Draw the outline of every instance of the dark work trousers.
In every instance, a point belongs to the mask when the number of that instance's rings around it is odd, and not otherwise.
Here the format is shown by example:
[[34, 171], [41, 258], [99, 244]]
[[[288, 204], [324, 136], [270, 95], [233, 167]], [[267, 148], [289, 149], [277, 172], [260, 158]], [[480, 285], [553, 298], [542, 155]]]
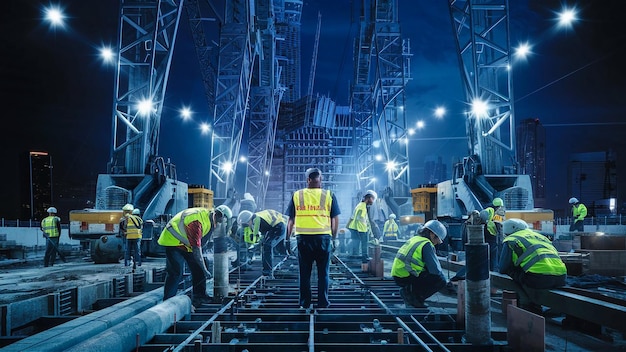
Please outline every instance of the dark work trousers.
[[136, 266], [141, 266], [141, 250], [140, 252], [141, 239], [126, 239], [125, 252], [125, 266], [129, 266], [131, 254], [133, 257], [133, 261], [138, 265]]
[[274, 248], [278, 245], [283, 243], [285, 239], [286, 235], [286, 227], [284, 223], [279, 223], [264, 234], [262, 240], [262, 274], [267, 276], [272, 273], [273, 263]]
[[354, 255], [358, 255], [360, 250], [360, 254], [362, 258], [362, 262], [366, 263], [369, 257], [368, 250], [368, 232], [360, 232], [350, 228], [353, 248], [352, 253]]
[[584, 221], [582, 220], [579, 221], [571, 222], [569, 230], [571, 232], [577, 231], [582, 232], [584, 232]]
[[177, 295], [178, 287], [183, 277], [184, 264], [187, 263], [192, 277], [193, 297], [198, 298], [207, 297], [206, 288], [206, 277], [204, 271], [193, 257], [192, 253], [177, 247], [165, 247], [166, 261], [166, 276], [164, 286], [164, 300]]
[[301, 307], [308, 308], [311, 304], [311, 278], [313, 263], [316, 263], [318, 279], [318, 288], [317, 307], [322, 308], [328, 307], [330, 304], [328, 296], [330, 260], [331, 254], [331, 235], [299, 235], [297, 239], [299, 270], [299, 303]]
[[44, 256], [44, 267], [53, 266], [56, 259], [57, 254], [57, 250], [59, 242], [59, 238], [58, 236], [56, 237], [49, 237], [46, 241], [46, 248]]
[[411, 275], [402, 278], [393, 276], [393, 279], [400, 288], [410, 286], [412, 295], [419, 301], [423, 303], [428, 298], [446, 286], [446, 281], [441, 276], [424, 271], [423, 270], [418, 277]]
[[489, 246], [489, 271], [497, 271], [498, 261], [499, 260], [498, 253], [498, 240], [497, 235], [492, 235], [485, 229], [484, 237], [485, 241]]
[[523, 307], [533, 302], [532, 297], [538, 294], [534, 291], [558, 288], [566, 285], [566, 275], [562, 275], [558, 276], [529, 273], [524, 272], [521, 268], [516, 267], [513, 271], [507, 273], [513, 280], [516, 285], [520, 306]]

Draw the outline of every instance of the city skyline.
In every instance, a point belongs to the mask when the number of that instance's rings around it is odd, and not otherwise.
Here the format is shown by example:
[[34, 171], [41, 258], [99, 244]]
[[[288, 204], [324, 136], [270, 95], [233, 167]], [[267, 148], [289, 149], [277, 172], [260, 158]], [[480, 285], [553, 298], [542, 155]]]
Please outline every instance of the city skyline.
[[[2, 60], [3, 97], [8, 116], [23, 122], [27, 127], [15, 130], [15, 140], [2, 150], [8, 165], [17, 165], [17, 154], [31, 150], [46, 150], [55, 156], [57, 180], [79, 185], [95, 181], [98, 174], [105, 172], [110, 149], [111, 111], [113, 79], [113, 68], [102, 64], [96, 54], [98, 46], [116, 40], [119, 1], [104, 1], [89, 5], [76, 1], [65, 2], [69, 23], [66, 30], [51, 30], [41, 20], [41, 10], [47, 3], [28, 1], [13, 4], [2, 20], [3, 39], [12, 50]], [[626, 6], [617, 0], [577, 7], [580, 21], [568, 30], [559, 33], [555, 28], [554, 16], [562, 4], [556, 1], [524, 1], [511, 4], [512, 40], [539, 38], [528, 61], [514, 68], [516, 115], [518, 121], [528, 118], [539, 118], [546, 128], [547, 204], [565, 209], [570, 195], [562, 186], [568, 178], [565, 161], [570, 153], [612, 151], [616, 152], [619, 180], [624, 178], [625, 142], [619, 136], [624, 133], [625, 125], [621, 120], [626, 109], [620, 95], [625, 76], [617, 52], [622, 44], [618, 15]], [[412, 181], [416, 187], [420, 182], [416, 175], [426, 156], [439, 156], [449, 165], [467, 155], [463, 110], [464, 100], [446, 3], [399, 1], [403, 36], [411, 40], [413, 79], [407, 86], [408, 109], [413, 120], [424, 119], [427, 125], [412, 138]], [[209, 142], [193, 125], [206, 119], [202, 112], [206, 105], [197, 62], [186, 24], [182, 22], [163, 114], [160, 154], [177, 164], [178, 178], [188, 183], [207, 184]], [[308, 77], [318, 10], [323, 16], [314, 92], [328, 95], [340, 105], [347, 104], [352, 55], [350, 39], [357, 25], [353, 20], [355, 10], [346, 2], [317, 1], [304, 3], [302, 26], [302, 77]], [[18, 183], [18, 176], [12, 172], [2, 178], [8, 205], [0, 209], [1, 217], [18, 203], [9, 186]], [[196, 111], [194, 122], [182, 122], [178, 117], [178, 107], [188, 104]], [[449, 114], [441, 120], [432, 118], [432, 109], [441, 104], [447, 107]], [[619, 189], [621, 201], [625, 190]]]

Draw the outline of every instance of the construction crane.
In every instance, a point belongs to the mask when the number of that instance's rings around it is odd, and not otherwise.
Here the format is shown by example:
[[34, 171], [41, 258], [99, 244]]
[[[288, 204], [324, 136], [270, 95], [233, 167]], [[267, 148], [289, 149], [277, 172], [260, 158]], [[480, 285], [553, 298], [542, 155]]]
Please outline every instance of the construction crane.
[[[355, 62], [351, 95], [351, 113], [354, 123], [353, 149], [357, 167], [356, 177], [357, 191], [362, 192], [376, 184], [377, 176], [385, 175], [377, 185], [386, 185], [381, 197], [385, 202], [380, 211], [376, 212], [376, 219], [381, 220], [392, 212], [398, 215], [411, 215], [412, 211], [410, 199], [408, 151], [405, 103], [405, 90], [407, 83], [411, 80], [410, 69], [410, 48], [409, 41], [402, 38], [401, 28], [398, 18], [398, 0], [362, 0], [359, 22], [359, 35], [355, 47]], [[374, 141], [379, 142], [384, 168], [375, 158], [377, 153], [373, 150]], [[359, 201], [361, 197], [357, 195], [354, 201]]]
[[91, 246], [92, 259], [97, 263], [117, 262], [121, 256], [122, 240], [116, 236], [122, 208], [127, 202], [142, 210], [144, 219], [149, 220], [144, 230], [143, 252], [149, 254], [160, 250], [152, 237], [160, 233], [159, 226], [170, 216], [187, 207], [187, 184], [178, 180], [175, 165], [161, 157], [158, 152], [161, 114], [182, 6], [182, 2], [158, 1], [146, 1], [136, 3], [120, 2], [120, 23], [112, 121], [112, 137], [111, 154], [106, 173], [97, 177], [95, 209], [71, 211], [69, 236]]
[[319, 44], [319, 40], [321, 28], [321, 12], [318, 12], [318, 19], [314, 45], [311, 64], [309, 79], [308, 84], [307, 96], [306, 113], [306, 119], [307, 123], [310, 123], [311, 111], [311, 107], [313, 92], [315, 75], [316, 69], [317, 59]]
[[550, 219], [553, 215], [551, 211], [534, 211], [534, 202], [532, 186], [529, 175], [520, 174], [516, 158], [515, 125], [512, 85], [512, 75], [510, 67], [509, 0], [475, 0], [463, 1], [449, 0], [450, 16], [454, 29], [456, 47], [467, 103], [472, 109], [466, 113], [466, 132], [468, 140], [468, 156], [455, 166], [452, 179], [440, 183], [433, 187], [425, 187], [412, 190], [415, 211], [429, 213], [428, 218], [436, 218], [448, 223], [452, 249], [463, 248], [462, 224], [468, 213], [475, 210], [479, 211], [490, 205], [495, 196], [503, 199], [508, 216], [519, 217], [532, 224]]

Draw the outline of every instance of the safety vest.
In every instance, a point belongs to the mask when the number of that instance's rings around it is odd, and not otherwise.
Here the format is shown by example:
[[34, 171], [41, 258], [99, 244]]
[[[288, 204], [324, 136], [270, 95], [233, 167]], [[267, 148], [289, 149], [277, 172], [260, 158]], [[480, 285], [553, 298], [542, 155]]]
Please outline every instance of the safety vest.
[[60, 233], [57, 225], [60, 221], [60, 218], [56, 216], [49, 216], [45, 218], [44, 218], [41, 223], [41, 228], [44, 233], [49, 237], [59, 237]]
[[332, 202], [332, 195], [330, 191], [319, 188], [305, 188], [294, 193], [293, 198], [295, 209], [295, 217], [294, 222], [295, 232], [297, 235], [332, 234], [330, 214]]
[[366, 202], [359, 202], [359, 204], [355, 207], [351, 222], [347, 228], [353, 229], [359, 232], [368, 232], [369, 226], [369, 220], [367, 212], [367, 206]]
[[384, 237], [385, 240], [397, 240], [398, 238], [398, 234], [399, 228], [397, 224], [393, 219], [390, 219], [385, 222], [383, 229]]
[[575, 220], [575, 222], [582, 221], [583, 221], [587, 214], [587, 209], [585, 205], [581, 203], [577, 204], [579, 205], [573, 205], [572, 208], [572, 213]]
[[254, 232], [252, 228], [248, 226], [247, 226], [243, 228], [243, 237], [245, 242], [249, 244], [256, 244], [260, 241], [261, 237], [260, 233], [258, 231]]
[[425, 270], [425, 264], [422, 257], [422, 248], [426, 245], [433, 245], [428, 238], [421, 236], [414, 236], [407, 241], [398, 251], [395, 257], [392, 265], [391, 274], [392, 276], [401, 278], [410, 276], [411, 275], [418, 277], [421, 272]]
[[186, 227], [189, 224], [194, 221], [200, 221], [202, 228], [202, 238], [209, 233], [211, 229], [211, 223], [208, 209], [200, 207], [195, 208], [189, 208], [178, 213], [168, 222], [164, 230], [162, 231], [158, 240], [158, 244], [165, 246], [177, 246], [184, 245], [191, 253], [191, 246], [187, 236]]
[[142, 235], [143, 219], [137, 215], [129, 214], [125, 214], [126, 220], [126, 239], [141, 239]]
[[559, 276], [567, 273], [566, 266], [560, 258], [558, 252], [551, 243], [548, 238], [529, 229], [525, 229], [516, 232], [508, 236], [504, 239], [503, 244], [508, 245], [512, 251], [512, 258], [513, 264], [526, 272], [538, 274]]
[[283, 215], [279, 212], [275, 210], [271, 209], [267, 209], [254, 214], [252, 222], [252, 227], [244, 226], [244, 242], [251, 244], [255, 244], [259, 242], [261, 237], [260, 230], [261, 220], [264, 220], [269, 226], [274, 227], [281, 223], [286, 225], [286, 220]]

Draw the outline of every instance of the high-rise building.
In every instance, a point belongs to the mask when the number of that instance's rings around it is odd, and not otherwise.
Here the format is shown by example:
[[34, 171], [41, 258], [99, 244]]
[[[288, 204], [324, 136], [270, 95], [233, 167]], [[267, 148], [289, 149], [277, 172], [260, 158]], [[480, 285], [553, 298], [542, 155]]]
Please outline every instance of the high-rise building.
[[546, 193], [545, 189], [546, 179], [546, 157], [545, 155], [546, 141], [545, 129], [538, 118], [529, 118], [521, 121], [516, 128], [516, 142], [517, 157], [520, 167], [519, 174], [526, 174], [530, 176], [535, 202], [535, 206], [544, 208], [546, 200]]
[[52, 170], [53, 172], [52, 157], [46, 152], [36, 151], [32, 151], [27, 153], [22, 160], [23, 167], [21, 169], [27, 172], [21, 172], [21, 199], [21, 208], [20, 219], [24, 220], [28, 219], [37, 220], [41, 220], [47, 216], [46, 209], [52, 205], [53, 197]]
[[615, 214], [617, 210], [617, 175], [616, 156], [614, 151], [607, 151], [605, 152], [595, 152], [571, 154], [568, 167], [568, 189], [570, 195], [577, 198], [586, 205], [590, 216], [601, 216], [611, 214]]
[[447, 168], [446, 164], [442, 162], [442, 156], [434, 157], [435, 156], [430, 156], [425, 158], [424, 165], [424, 184], [436, 184], [444, 181], [449, 179], [447, 172]]

